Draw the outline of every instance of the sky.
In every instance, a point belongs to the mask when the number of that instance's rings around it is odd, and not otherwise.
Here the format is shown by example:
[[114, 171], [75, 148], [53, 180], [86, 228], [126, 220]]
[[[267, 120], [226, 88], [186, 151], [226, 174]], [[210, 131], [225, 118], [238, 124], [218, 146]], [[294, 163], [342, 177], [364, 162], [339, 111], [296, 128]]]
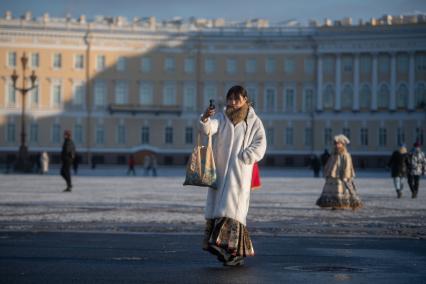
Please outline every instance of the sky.
[[154, 16], [161, 20], [176, 17], [181, 17], [185, 19], [192, 17], [215, 18], [222, 18], [239, 21], [255, 18], [263, 18], [275, 23], [284, 22], [290, 20], [296, 20], [306, 24], [310, 18], [322, 21], [326, 18], [336, 20], [351, 16], [355, 23], [359, 19], [367, 20], [373, 17], [380, 17], [385, 14], [398, 15], [403, 14], [426, 13], [426, 0], [291, 0], [167, 0], [0, 0], [0, 14], [3, 15], [8, 10], [12, 12], [14, 16], [19, 16], [30, 10], [36, 18], [47, 12], [53, 17], [63, 17], [68, 14], [76, 18], [83, 13], [90, 19], [98, 15], [113, 16], [124, 16], [128, 18]]

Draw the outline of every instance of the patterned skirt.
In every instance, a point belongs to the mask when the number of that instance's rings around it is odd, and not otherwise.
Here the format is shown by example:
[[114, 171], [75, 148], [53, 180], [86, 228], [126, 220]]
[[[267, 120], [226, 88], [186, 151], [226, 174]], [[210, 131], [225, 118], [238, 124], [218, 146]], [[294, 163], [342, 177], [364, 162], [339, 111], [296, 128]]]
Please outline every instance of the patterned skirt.
[[[353, 183], [348, 183], [346, 186], [340, 179], [334, 178], [327, 178], [321, 195], [317, 201], [315, 205], [326, 208], [328, 207], [336, 209], [345, 209], [349, 208], [354, 210], [362, 207], [363, 206], [362, 202], [357, 193], [355, 188], [353, 187]], [[352, 188], [346, 188], [347, 186]]]
[[220, 248], [223, 253], [233, 257], [238, 256], [244, 257], [249, 256], [254, 256], [254, 249], [247, 228], [239, 222], [231, 218], [221, 217], [223, 218], [207, 219], [206, 224], [203, 243], [203, 250], [209, 250], [209, 247], [213, 245]]

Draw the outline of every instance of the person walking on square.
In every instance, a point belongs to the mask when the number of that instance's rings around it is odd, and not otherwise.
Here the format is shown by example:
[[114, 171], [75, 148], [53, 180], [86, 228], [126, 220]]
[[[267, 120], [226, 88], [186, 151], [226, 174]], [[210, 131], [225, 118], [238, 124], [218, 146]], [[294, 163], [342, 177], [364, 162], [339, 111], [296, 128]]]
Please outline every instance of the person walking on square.
[[246, 219], [249, 206], [251, 187], [251, 181], [254, 163], [262, 159], [266, 150], [266, 137], [264, 128], [261, 121], [250, 104], [247, 92], [242, 86], [234, 86], [227, 91], [226, 100], [227, 105], [222, 112], [215, 113], [214, 104], [206, 109], [200, 120], [200, 131], [206, 135], [211, 134], [213, 139], [213, 151], [216, 167], [218, 189], [208, 188], [205, 212], [206, 224], [203, 243], [203, 249], [215, 255], [226, 266], [236, 266], [243, 265], [244, 257], [254, 256], [254, 249], [246, 225]]
[[136, 173], [135, 168], [135, 163], [134, 156], [132, 155], [130, 155], [128, 161], [128, 168], [127, 175], [130, 175], [131, 172], [135, 177]]
[[388, 166], [391, 170], [391, 175], [393, 179], [395, 189], [397, 194], [397, 198], [402, 198], [402, 193], [404, 186], [404, 182], [407, 175], [407, 166], [408, 162], [407, 151], [406, 146], [402, 145], [398, 150], [394, 151], [388, 163]]
[[67, 186], [64, 191], [65, 192], [71, 192], [72, 188], [71, 174], [70, 172], [75, 156], [75, 145], [73, 141], [71, 139], [71, 131], [69, 130], [65, 130], [64, 133], [64, 142], [62, 147], [61, 158], [62, 163], [61, 172], [61, 176], [63, 177], [66, 182], [66, 186]]
[[421, 150], [421, 146], [419, 142], [416, 142], [413, 146], [413, 150], [409, 153], [408, 158], [408, 182], [410, 189], [412, 193], [412, 198], [416, 198], [418, 194], [420, 179], [421, 175], [425, 175], [426, 169], [426, 159], [425, 155]]
[[349, 153], [346, 146], [350, 143], [349, 139], [341, 134], [334, 137], [334, 143], [335, 147], [333, 152], [326, 164], [324, 170], [324, 176], [326, 180], [322, 193], [316, 203], [320, 207], [324, 208], [341, 209], [351, 208], [354, 210], [361, 207], [363, 205], [356, 191], [355, 185], [353, 180], [355, 176], [355, 172], [353, 167], [351, 155]]
[[49, 157], [47, 153], [47, 152], [44, 151], [40, 156], [41, 171], [41, 174], [47, 174], [49, 170]]
[[310, 162], [310, 166], [314, 173], [314, 177], [318, 178], [319, 176], [320, 171], [321, 167], [321, 163], [320, 160], [317, 155], [313, 154], [311, 156]]

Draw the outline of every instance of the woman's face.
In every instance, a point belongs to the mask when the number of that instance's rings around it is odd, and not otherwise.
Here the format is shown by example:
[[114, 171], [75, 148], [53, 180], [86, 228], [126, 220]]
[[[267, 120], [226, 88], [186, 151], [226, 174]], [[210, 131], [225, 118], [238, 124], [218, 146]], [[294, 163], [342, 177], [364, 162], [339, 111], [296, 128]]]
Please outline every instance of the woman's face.
[[232, 108], [237, 109], [241, 108], [247, 102], [247, 98], [242, 96], [230, 96], [227, 100], [227, 106]]
[[336, 142], [335, 140], [334, 144], [337, 151], [338, 150], [339, 152], [343, 150], [344, 148], [344, 144], [340, 142]]

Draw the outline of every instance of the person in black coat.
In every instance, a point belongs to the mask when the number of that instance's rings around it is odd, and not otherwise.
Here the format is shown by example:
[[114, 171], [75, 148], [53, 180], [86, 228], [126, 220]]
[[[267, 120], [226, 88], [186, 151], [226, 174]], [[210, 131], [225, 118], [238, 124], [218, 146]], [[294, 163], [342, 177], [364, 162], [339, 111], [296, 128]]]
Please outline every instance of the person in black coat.
[[71, 178], [71, 174], [70, 171], [73, 164], [73, 161], [75, 157], [75, 147], [74, 143], [71, 139], [71, 131], [65, 129], [64, 134], [64, 142], [62, 147], [61, 158], [62, 165], [61, 170], [61, 175], [64, 179], [66, 182], [67, 187], [65, 188], [64, 192], [71, 192], [72, 186]]
[[393, 179], [395, 188], [397, 194], [397, 198], [401, 198], [402, 197], [402, 193], [404, 186], [404, 181], [407, 176], [407, 167], [408, 161], [407, 150], [406, 148], [403, 144], [399, 149], [399, 150], [394, 151], [388, 163], [388, 167], [389, 167], [391, 171], [391, 175]]
[[320, 170], [321, 168], [321, 164], [320, 160], [317, 155], [313, 154], [312, 156], [311, 154], [311, 159], [310, 161], [311, 165], [311, 169], [312, 169], [314, 173], [314, 177], [319, 177]]

